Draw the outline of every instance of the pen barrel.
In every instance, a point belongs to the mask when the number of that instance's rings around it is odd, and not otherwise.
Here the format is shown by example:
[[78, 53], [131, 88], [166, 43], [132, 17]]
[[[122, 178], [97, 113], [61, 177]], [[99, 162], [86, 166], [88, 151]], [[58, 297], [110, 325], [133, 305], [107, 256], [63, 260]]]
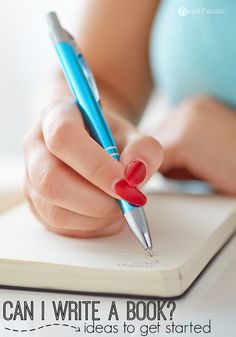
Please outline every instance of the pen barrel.
[[[102, 146], [105, 151], [115, 159], [119, 161], [119, 153], [114, 139], [105, 120], [100, 103], [96, 99], [83, 71], [79, 63], [78, 55], [76, 55], [74, 48], [66, 41], [56, 43], [56, 50], [60, 59], [62, 67], [68, 83], [75, 98], [78, 106], [83, 116], [85, 122], [93, 138]], [[118, 200], [119, 204], [124, 215], [135, 207], [123, 200]]]
[[116, 145], [114, 139], [104, 118], [101, 106], [94, 96], [93, 92], [79, 63], [78, 57], [75, 52], [74, 48], [67, 42], [60, 42], [56, 44], [56, 49], [62, 65], [66, 78], [75, 98], [79, 108], [88, 127], [92, 136], [109, 154], [113, 156], [118, 160], [119, 156]]

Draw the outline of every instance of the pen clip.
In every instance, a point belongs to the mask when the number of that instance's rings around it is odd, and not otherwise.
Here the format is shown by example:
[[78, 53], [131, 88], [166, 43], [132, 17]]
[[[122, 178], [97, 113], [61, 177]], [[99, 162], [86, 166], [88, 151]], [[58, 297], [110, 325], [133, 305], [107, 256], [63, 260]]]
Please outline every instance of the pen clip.
[[95, 80], [89, 67], [85, 59], [82, 54], [83, 53], [79, 53], [78, 56], [78, 60], [80, 65], [87, 80], [92, 91], [97, 102], [100, 104], [100, 97], [99, 93]]

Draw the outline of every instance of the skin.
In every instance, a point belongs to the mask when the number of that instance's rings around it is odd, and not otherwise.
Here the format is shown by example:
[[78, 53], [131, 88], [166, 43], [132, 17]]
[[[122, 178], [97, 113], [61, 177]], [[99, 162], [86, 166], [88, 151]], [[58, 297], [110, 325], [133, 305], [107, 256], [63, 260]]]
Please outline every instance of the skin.
[[236, 111], [213, 98], [201, 95], [187, 99], [175, 107], [171, 118], [167, 117], [163, 123], [149, 133], [157, 135], [163, 146], [165, 157], [160, 169], [165, 175], [179, 178], [194, 178], [204, 180], [212, 184], [214, 188], [220, 192], [232, 195], [236, 195], [236, 158], [235, 154], [236, 144]]
[[85, 238], [116, 234], [126, 223], [114, 198], [119, 199], [113, 188], [115, 182], [124, 177], [125, 169], [132, 160], [140, 160], [146, 165], [147, 173], [143, 185], [159, 167], [163, 174], [185, 178], [194, 177], [206, 180], [215, 185], [217, 189], [236, 195], [236, 156], [234, 155], [236, 146], [236, 115], [233, 110], [212, 98], [200, 96], [188, 98], [175, 108], [170, 117], [166, 117], [162, 125], [150, 126], [150, 135], [143, 135], [136, 129], [135, 125], [142, 114], [153, 87], [148, 57], [149, 36], [153, 18], [158, 7], [159, 1], [130, 0], [126, 1], [88, 0], [88, 12], [82, 28], [78, 33], [80, 46], [94, 73], [101, 95], [105, 116], [118, 145], [121, 156], [120, 163], [114, 160], [102, 150], [88, 134], [79, 111], [74, 105], [63, 75], [57, 70], [50, 76], [40, 94], [35, 110], [40, 116], [26, 136], [24, 143], [26, 169], [25, 192], [33, 212], [48, 229], [60, 234]]

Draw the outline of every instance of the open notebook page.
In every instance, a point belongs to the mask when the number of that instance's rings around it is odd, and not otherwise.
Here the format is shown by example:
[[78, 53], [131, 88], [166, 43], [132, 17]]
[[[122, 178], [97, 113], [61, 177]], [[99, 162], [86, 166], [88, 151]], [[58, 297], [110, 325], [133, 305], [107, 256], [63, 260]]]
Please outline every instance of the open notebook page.
[[231, 199], [211, 196], [150, 195], [146, 211], [149, 222], [153, 240], [154, 252], [154, 258], [147, 256], [127, 227], [120, 233], [111, 237], [91, 239], [78, 239], [59, 236], [46, 230], [33, 216], [25, 203], [5, 213], [0, 216], [0, 259], [8, 259], [33, 261], [84, 267], [112, 269], [124, 269], [165, 270], [177, 268], [187, 262], [192, 255], [197, 254], [203, 245], [216, 231], [220, 236], [225, 235], [229, 236], [235, 228], [223, 228], [220, 233], [221, 226], [234, 211], [236, 206], [235, 200]]

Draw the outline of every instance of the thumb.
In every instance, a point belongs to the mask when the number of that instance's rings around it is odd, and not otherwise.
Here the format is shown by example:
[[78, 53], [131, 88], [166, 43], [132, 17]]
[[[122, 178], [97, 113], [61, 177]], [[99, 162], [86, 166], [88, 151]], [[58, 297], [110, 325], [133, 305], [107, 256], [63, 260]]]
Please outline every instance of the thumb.
[[154, 138], [150, 136], [143, 135], [138, 132], [134, 134], [132, 131], [132, 136], [128, 137], [127, 143], [124, 147], [120, 157], [120, 161], [125, 168], [125, 177], [129, 185], [133, 187], [139, 186], [143, 186], [149, 179], [157, 170], [160, 166], [162, 162], [163, 158], [163, 151], [161, 146], [159, 142]]

